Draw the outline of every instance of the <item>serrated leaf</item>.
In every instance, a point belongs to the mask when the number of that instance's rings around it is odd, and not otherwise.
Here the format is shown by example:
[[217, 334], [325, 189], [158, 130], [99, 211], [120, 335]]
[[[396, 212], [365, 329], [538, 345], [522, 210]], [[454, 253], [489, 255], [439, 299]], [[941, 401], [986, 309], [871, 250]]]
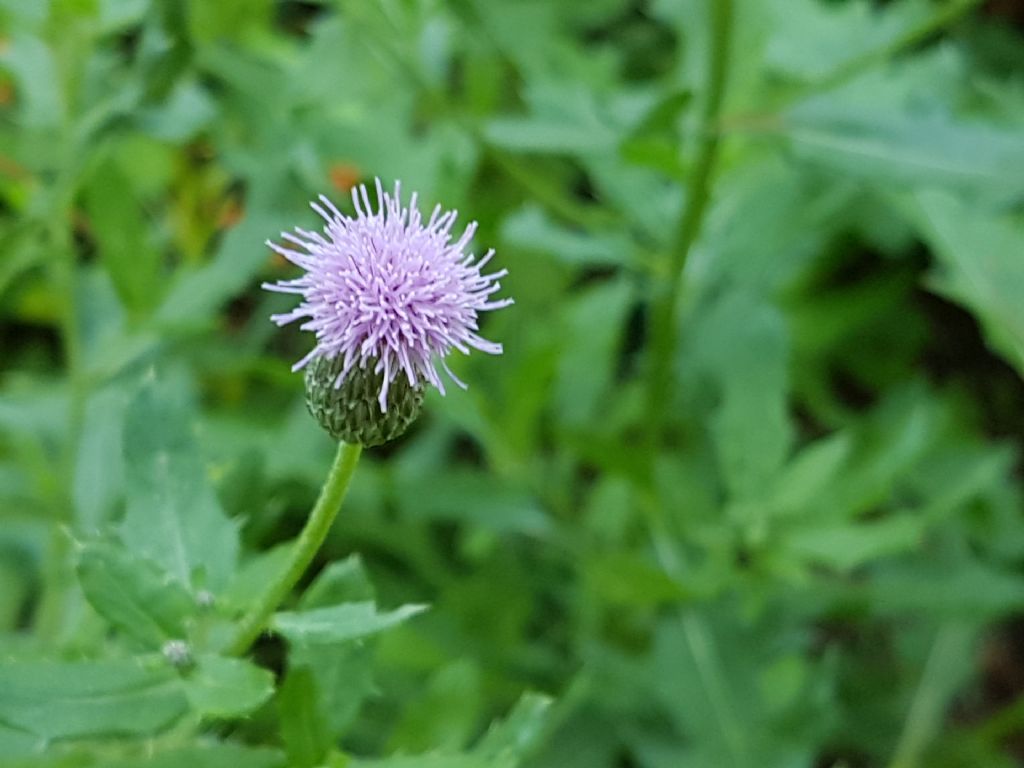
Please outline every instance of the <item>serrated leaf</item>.
[[243, 659], [229, 658], [210, 654], [199, 656], [194, 669], [190, 670], [183, 681], [184, 690], [191, 709], [203, 717], [218, 718], [231, 718], [244, 716], [257, 708], [270, 698], [274, 690], [274, 679], [271, 672]]
[[389, 612], [378, 612], [374, 602], [358, 602], [300, 612], [283, 612], [275, 614], [271, 626], [292, 642], [311, 643], [338, 643], [361, 639], [393, 627], [426, 610], [424, 605], [405, 605]]
[[73, 662], [13, 662], [0, 665], [0, 721], [48, 739], [126, 735], [150, 735], [165, 729], [185, 713], [187, 706], [177, 674], [168, 666], [155, 659], [153, 663], [132, 659]]
[[234, 570], [239, 545], [237, 524], [225, 516], [206, 478], [199, 451], [189, 429], [190, 417], [188, 410], [176, 403], [174, 392], [154, 382], [146, 383], [130, 406], [126, 418], [124, 442], [126, 469], [127, 510], [119, 532], [125, 542], [162, 566], [183, 585], [192, 586], [196, 577], [202, 575], [206, 587], [216, 591], [225, 586]]
[[184, 638], [186, 633], [185, 620], [195, 610], [195, 602], [187, 590], [152, 562], [131, 553], [118, 544], [107, 541], [93, 541], [79, 544], [76, 568], [85, 595], [95, 610], [121, 632], [149, 650], [158, 650], [167, 640]]
[[1024, 139], [1019, 129], [1003, 128], [985, 122], [951, 118], [945, 115], [919, 115], [906, 111], [883, 111], [868, 113], [839, 99], [814, 101], [795, 108], [785, 117], [784, 132], [799, 158], [850, 177], [860, 179], [885, 191], [898, 187], [909, 189], [941, 188], [971, 193], [978, 198], [995, 202], [1017, 199], [1024, 194]]

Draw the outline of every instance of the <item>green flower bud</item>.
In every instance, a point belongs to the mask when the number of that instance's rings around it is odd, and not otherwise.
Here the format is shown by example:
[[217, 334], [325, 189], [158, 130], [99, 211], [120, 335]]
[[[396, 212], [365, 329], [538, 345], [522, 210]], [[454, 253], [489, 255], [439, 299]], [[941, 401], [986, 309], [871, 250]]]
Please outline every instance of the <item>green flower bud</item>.
[[378, 399], [383, 383], [383, 374], [373, 372], [373, 361], [368, 362], [365, 368], [353, 367], [338, 388], [335, 384], [343, 366], [343, 358], [339, 356], [332, 359], [319, 357], [311, 361], [305, 369], [306, 400], [309, 411], [323, 428], [334, 438], [349, 443], [370, 447], [383, 444], [402, 435], [418, 416], [423, 402], [422, 388], [411, 386], [404, 375], [396, 376], [389, 386], [387, 397], [387, 410], [382, 412]]

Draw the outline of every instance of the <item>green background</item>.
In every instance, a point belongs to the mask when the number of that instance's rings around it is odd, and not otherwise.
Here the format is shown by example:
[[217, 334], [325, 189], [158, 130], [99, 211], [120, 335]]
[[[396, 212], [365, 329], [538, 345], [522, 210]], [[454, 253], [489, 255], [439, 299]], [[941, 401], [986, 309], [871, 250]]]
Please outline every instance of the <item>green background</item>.
[[[0, 766], [507, 768], [1002, 768], [1024, 757], [1024, 533], [1021, 461], [1024, 414], [1024, 47], [1018, 3], [914, 0], [449, 0], [0, 0]], [[318, 226], [306, 203], [322, 191], [344, 206], [351, 185], [378, 177], [480, 222], [475, 251], [494, 247], [514, 306], [483, 318], [483, 335], [505, 344], [505, 355], [452, 359], [470, 390], [428, 395], [425, 413], [402, 440], [368, 452], [317, 566], [246, 661], [218, 654], [224, 635], [278, 567], [328, 468], [334, 447], [304, 410], [301, 377], [288, 370], [311, 346], [311, 336], [267, 321], [293, 300], [258, 288], [297, 272], [262, 243], [295, 226]], [[175, 668], [165, 643], [187, 638], [192, 658]], [[675, 289], [670, 325], [657, 319]]]

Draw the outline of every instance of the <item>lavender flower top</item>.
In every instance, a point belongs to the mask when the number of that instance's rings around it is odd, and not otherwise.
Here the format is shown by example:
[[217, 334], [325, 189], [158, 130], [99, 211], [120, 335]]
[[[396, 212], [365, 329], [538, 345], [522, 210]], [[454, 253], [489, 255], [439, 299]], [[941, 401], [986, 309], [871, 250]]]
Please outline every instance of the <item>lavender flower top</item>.
[[384, 374], [378, 399], [382, 412], [387, 410], [387, 391], [397, 375], [403, 375], [414, 388], [429, 382], [444, 395], [445, 387], [436, 367], [437, 362], [457, 385], [466, 387], [449, 369], [444, 359], [454, 348], [467, 355], [473, 349], [500, 355], [502, 346], [478, 336], [477, 312], [501, 308], [513, 303], [511, 299], [491, 300], [507, 270], [484, 275], [481, 271], [495, 253], [492, 248], [480, 260], [465, 251], [478, 226], [472, 221], [456, 241], [451, 234], [458, 213], [435, 207], [428, 221], [422, 219], [414, 192], [407, 209], [401, 203], [399, 182], [391, 195], [376, 180], [377, 210], [373, 212], [365, 185], [352, 189], [355, 217], [344, 216], [325, 195], [310, 205], [326, 222], [322, 234], [296, 228], [296, 234], [283, 233], [281, 238], [302, 250], [267, 243], [273, 250], [306, 271], [300, 278], [262, 285], [267, 290], [300, 295], [303, 301], [293, 310], [270, 318], [280, 326], [307, 317], [301, 328], [315, 332], [317, 342], [312, 351], [292, 367], [297, 371], [318, 357], [329, 359], [343, 356], [343, 366], [334, 386], [340, 386], [355, 366]]

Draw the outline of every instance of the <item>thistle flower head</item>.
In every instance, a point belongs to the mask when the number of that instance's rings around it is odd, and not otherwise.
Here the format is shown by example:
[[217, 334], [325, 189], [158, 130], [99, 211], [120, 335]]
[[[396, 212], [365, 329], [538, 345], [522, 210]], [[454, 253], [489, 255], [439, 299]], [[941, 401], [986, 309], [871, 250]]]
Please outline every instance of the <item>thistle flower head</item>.
[[437, 206], [425, 222], [417, 208], [417, 194], [412, 195], [408, 208], [402, 204], [399, 182], [390, 195], [376, 179], [376, 211], [372, 205], [365, 185], [352, 189], [355, 216], [344, 215], [323, 195], [311, 207], [326, 221], [322, 233], [303, 230], [281, 234], [288, 246], [267, 242], [272, 249], [306, 271], [300, 278], [263, 285], [268, 290], [299, 295], [303, 299], [294, 310], [270, 318], [280, 326], [304, 318], [301, 329], [315, 332], [316, 346], [292, 367], [296, 371], [319, 359], [334, 361], [334, 386], [339, 389], [352, 374], [372, 375], [381, 381], [377, 399], [381, 413], [388, 411], [388, 392], [399, 375], [417, 392], [428, 383], [446, 392], [437, 365], [458, 385], [465, 388], [444, 362], [453, 349], [468, 354], [473, 349], [500, 355], [503, 347], [478, 335], [478, 313], [511, 305], [512, 299], [492, 299], [506, 270], [485, 274], [481, 271], [494, 255], [491, 249], [480, 259], [465, 251], [478, 226], [472, 221], [457, 239], [451, 234], [457, 214]]

